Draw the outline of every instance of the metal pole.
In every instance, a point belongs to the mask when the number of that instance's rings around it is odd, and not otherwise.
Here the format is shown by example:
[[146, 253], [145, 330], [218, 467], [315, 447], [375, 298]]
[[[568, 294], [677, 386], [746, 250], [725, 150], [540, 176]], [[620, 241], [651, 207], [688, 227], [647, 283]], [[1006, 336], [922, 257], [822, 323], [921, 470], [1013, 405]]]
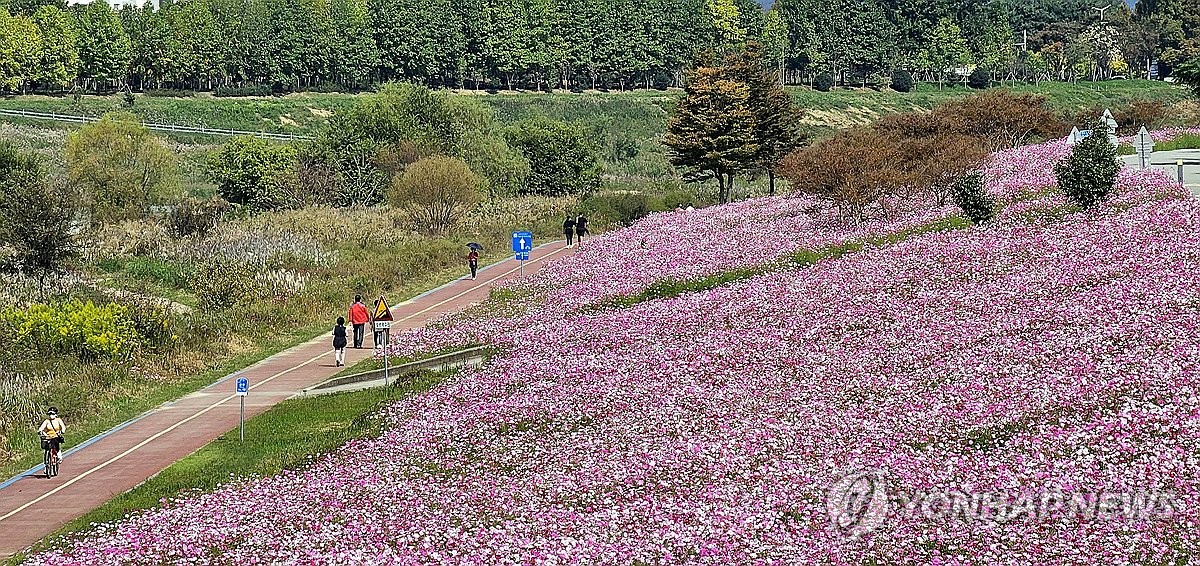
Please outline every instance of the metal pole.
[[389, 373], [390, 371], [390, 357], [386, 351], [386, 347], [383, 352], [384, 358], [384, 367], [385, 387], [385, 391], [390, 381]]
[[1183, 159], [1177, 159], [1177, 179], [1180, 184], [1183, 184], [1184, 180], [1184, 163]]
[[241, 396], [240, 399], [240, 440], [244, 442], [244, 414], [245, 400], [245, 396]]

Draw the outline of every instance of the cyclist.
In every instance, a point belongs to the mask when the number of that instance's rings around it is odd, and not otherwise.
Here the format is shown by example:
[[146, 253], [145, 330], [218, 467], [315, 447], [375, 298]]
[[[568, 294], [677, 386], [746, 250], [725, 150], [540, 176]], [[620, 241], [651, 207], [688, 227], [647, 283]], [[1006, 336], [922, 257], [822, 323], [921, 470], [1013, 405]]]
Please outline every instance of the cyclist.
[[56, 407], [51, 406], [48, 410], [47, 415], [48, 418], [44, 421], [39, 429], [39, 435], [42, 439], [44, 448], [51, 450], [60, 464], [62, 459], [61, 452], [61, 446], [64, 440], [65, 424], [62, 419], [58, 417], [58, 413]]

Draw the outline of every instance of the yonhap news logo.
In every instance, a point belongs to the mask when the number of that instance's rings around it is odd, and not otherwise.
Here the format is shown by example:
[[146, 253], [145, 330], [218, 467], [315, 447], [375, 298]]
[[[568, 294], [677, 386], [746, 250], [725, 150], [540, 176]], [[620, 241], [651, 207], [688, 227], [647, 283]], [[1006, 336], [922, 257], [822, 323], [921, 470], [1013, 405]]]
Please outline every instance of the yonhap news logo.
[[1185, 508], [1182, 500], [1171, 492], [1156, 489], [1106, 490], [1070, 490], [1038, 486], [1011, 490], [987, 491], [973, 489], [968, 486], [945, 490], [907, 490], [889, 486], [885, 473], [877, 470], [854, 472], [837, 478], [826, 493], [825, 502], [832, 527], [855, 537], [874, 531], [885, 525], [918, 522], [933, 524], [956, 522], [961, 524], [1053, 521], [1060, 523], [1127, 522], [1165, 520], [1182, 513]]

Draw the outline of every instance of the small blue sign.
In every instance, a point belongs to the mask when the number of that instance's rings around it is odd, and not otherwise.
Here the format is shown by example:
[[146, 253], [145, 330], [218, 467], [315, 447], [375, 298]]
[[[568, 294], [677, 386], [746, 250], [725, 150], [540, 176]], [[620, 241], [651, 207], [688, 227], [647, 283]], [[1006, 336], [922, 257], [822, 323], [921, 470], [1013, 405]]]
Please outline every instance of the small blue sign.
[[525, 231], [521, 231], [512, 233], [512, 251], [517, 254], [517, 259], [523, 261], [528, 260], [529, 254], [532, 249], [533, 236], [531, 232]]
[[236, 381], [236, 393], [243, 396], [247, 394], [249, 386], [247, 378], [243, 377], [239, 377]]

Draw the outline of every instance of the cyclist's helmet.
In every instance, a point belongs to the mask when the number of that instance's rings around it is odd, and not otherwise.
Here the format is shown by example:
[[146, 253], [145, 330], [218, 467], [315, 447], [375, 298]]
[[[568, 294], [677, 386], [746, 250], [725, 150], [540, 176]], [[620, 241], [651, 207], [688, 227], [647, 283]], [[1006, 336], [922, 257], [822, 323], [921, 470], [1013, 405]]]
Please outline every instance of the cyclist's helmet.
[[56, 407], [51, 406], [48, 410], [48, 415], [51, 417], [56, 417], [58, 412]]

